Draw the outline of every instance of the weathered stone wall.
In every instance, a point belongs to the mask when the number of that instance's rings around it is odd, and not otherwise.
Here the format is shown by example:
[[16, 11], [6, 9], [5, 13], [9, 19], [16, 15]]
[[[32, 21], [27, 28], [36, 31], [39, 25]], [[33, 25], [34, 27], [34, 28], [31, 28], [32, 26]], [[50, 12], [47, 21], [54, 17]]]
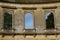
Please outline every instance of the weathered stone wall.
[[57, 33], [60, 33], [60, 9], [59, 11], [60, 7], [59, 5], [55, 11], [55, 25], [58, 30], [57, 29]]
[[34, 22], [35, 25], [36, 33], [44, 33], [45, 25], [45, 21], [44, 14], [44, 10], [41, 8], [37, 8], [37, 11], [36, 9], [34, 13], [35, 15], [35, 20], [34, 18], [35, 24]]
[[[3, 26], [3, 18], [4, 20], [3, 16], [4, 18], [3, 14], [4, 12], [8, 12], [12, 13], [12, 27], [16, 29], [15, 32], [16, 33], [23, 33], [25, 26], [25, 22], [23, 21], [25, 21], [24, 17], [26, 12], [31, 12], [33, 14], [34, 18], [34, 29], [36, 29], [36, 33], [44, 33], [46, 28], [46, 21], [45, 16], [47, 12], [52, 12], [54, 15], [54, 22], [55, 28], [59, 29], [59, 20], [60, 18], [58, 17], [59, 15], [60, 14], [56, 12], [59, 12], [59, 8], [55, 9], [46, 9], [38, 8], [35, 10], [23, 10], [22, 8], [14, 9], [15, 10], [11, 9], [5, 9], [1, 8], [1, 16], [2, 14], [0, 21], [1, 19], [2, 24], [1, 23], [0, 25], [2, 25], [2, 28]], [[58, 30], [57, 31], [58, 33]]]
[[16, 30], [15, 29], [15, 33], [22, 33], [24, 28], [24, 14], [22, 10], [23, 9], [16, 9], [15, 11], [14, 9], [14, 14], [13, 14], [15, 18], [14, 20], [15, 20], [14, 26]]
[[0, 40], [60, 40], [60, 36], [59, 34], [56, 38], [56, 35], [47, 35], [47, 38], [46, 35], [37, 35], [36, 37], [32, 36], [28, 36], [24, 37], [24, 35], [17, 35], [13, 37], [11, 36], [13, 35], [8, 36], [10, 35], [7, 35], [3, 37], [2, 36], [1, 34], [0, 36]]
[[0, 6], [0, 31], [3, 26], [3, 10]]
[[[60, 33], [60, 10], [59, 12], [60, 8], [60, 3], [50, 4], [36, 5], [30, 4], [32, 5], [26, 5], [12, 4], [8, 4], [4, 3], [6, 4], [0, 3], [0, 6], [4, 5], [3, 6], [17, 7], [17, 9], [12, 10], [12, 8], [11, 11], [13, 11], [12, 14], [12, 20], [13, 24], [12, 22], [12, 27], [16, 29], [15, 32], [16, 33], [23, 33], [24, 31], [25, 26], [24, 22], [25, 18], [24, 20], [25, 14], [27, 12], [31, 12], [33, 14], [34, 18], [34, 29], [36, 29], [36, 33], [45, 33], [46, 25], [45, 16], [46, 12], [53, 12], [54, 16], [54, 20], [55, 28], [57, 28], [57, 31], [55, 32]], [[14, 37], [11, 35], [5, 35], [3, 38], [2, 35], [0, 35], [0, 40], [60, 40], [60, 35], [46, 35], [48, 36], [44, 35], [36, 35], [36, 37], [33, 36], [35, 35], [33, 35], [28, 36], [27, 34], [26, 38], [24, 35], [15, 35]], [[4, 11], [3, 10], [9, 11], [10, 9], [8, 10], [9, 9], [4, 9], [0, 7], [0, 28], [4, 27], [3, 26], [3, 13]], [[22, 7], [30, 7], [28, 8], [33, 7], [38, 8], [35, 10], [23, 10]], [[57, 8], [55, 9], [43, 9], [43, 7], [54, 7], [57, 6]], [[54, 32], [54, 31], [53, 30], [53, 32]]]

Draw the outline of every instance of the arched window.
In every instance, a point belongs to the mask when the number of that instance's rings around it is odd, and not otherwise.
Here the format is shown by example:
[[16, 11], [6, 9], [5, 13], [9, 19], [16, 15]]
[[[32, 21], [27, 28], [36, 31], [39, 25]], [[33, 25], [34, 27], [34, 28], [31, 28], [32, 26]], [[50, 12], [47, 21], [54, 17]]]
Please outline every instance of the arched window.
[[46, 29], [54, 29], [55, 28], [54, 25], [54, 16], [52, 12], [49, 12], [45, 15], [46, 19]]
[[5, 12], [4, 15], [4, 29], [12, 29], [12, 14], [8, 12]]
[[33, 29], [34, 25], [33, 19], [33, 15], [30, 13], [26, 13], [25, 16], [25, 29]]

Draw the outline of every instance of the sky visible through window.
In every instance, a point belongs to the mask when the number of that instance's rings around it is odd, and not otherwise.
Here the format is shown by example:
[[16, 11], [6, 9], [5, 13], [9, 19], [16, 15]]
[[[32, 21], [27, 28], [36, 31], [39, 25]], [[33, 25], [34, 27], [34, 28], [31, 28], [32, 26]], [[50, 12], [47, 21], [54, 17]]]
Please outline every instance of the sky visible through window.
[[33, 15], [30, 13], [26, 13], [25, 16], [25, 29], [33, 29], [34, 24], [33, 21]]
[[48, 15], [49, 16], [51, 12], [48, 12], [45, 16], [46, 19], [48, 19]]

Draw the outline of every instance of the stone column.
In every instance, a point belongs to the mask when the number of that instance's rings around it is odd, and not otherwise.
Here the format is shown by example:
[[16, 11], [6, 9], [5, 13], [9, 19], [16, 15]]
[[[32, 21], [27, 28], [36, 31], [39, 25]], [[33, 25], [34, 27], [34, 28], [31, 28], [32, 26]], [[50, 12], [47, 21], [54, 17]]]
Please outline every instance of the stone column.
[[14, 19], [13, 17], [14, 21], [14, 28], [17, 30], [14, 32], [18, 33], [22, 33], [23, 32], [24, 24], [24, 19], [23, 10], [21, 8], [17, 8], [19, 9], [14, 10]]
[[60, 32], [60, 8], [59, 6], [55, 11], [55, 18], [56, 16], [55, 21], [55, 25], [56, 27], [59, 31], [57, 32]]
[[13, 10], [12, 17], [12, 28], [16, 29], [15, 28], [15, 11], [17, 10]]
[[35, 12], [35, 22], [36, 32], [39, 33], [43, 33], [45, 28], [45, 20], [44, 16], [45, 18], [44, 14], [44, 10], [41, 8], [37, 8], [37, 10]]
[[3, 10], [4, 9], [0, 7], [0, 29], [3, 28], [4, 20]]
[[56, 23], [56, 26], [59, 30], [60, 28], [60, 7], [58, 7], [55, 11], [55, 15], [56, 19], [55, 18], [56, 22], [55, 20]]

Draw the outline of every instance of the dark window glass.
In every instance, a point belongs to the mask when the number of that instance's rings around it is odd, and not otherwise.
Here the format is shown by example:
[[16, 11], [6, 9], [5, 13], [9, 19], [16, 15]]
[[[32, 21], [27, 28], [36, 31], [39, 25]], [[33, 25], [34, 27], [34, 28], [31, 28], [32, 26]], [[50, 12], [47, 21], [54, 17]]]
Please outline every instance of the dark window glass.
[[7, 12], [5, 13], [4, 14], [4, 29], [12, 29], [12, 14]]
[[25, 16], [25, 29], [33, 29], [34, 24], [33, 21], [33, 15], [30, 13], [26, 13]]
[[46, 15], [46, 29], [54, 29], [54, 16], [52, 12], [48, 12]]

